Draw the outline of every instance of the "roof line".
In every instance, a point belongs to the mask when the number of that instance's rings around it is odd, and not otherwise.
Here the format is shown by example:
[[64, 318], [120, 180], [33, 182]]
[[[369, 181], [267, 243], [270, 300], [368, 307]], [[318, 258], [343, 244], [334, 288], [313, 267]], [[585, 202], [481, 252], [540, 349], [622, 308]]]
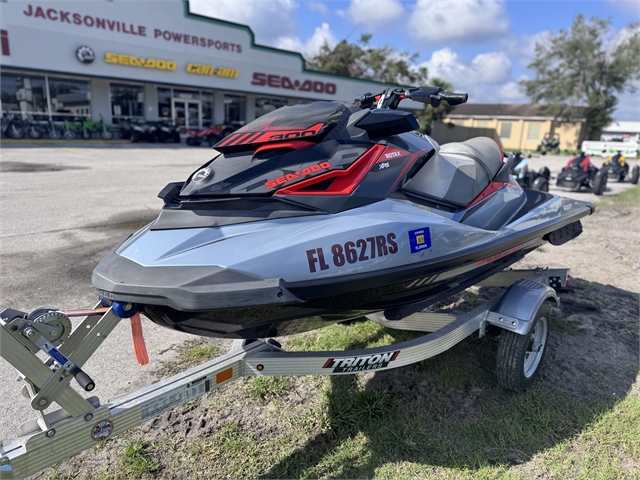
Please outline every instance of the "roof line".
[[307, 69], [305, 63], [305, 59], [300, 53], [257, 44], [255, 41], [255, 36], [252, 30], [249, 26], [228, 21], [205, 16], [190, 11], [189, 0], [182, 0], [184, 8], [184, 16], [185, 18], [243, 30], [249, 35], [251, 49], [259, 50], [284, 55], [296, 57], [301, 61], [301, 73], [318, 75], [352, 81], [372, 84], [378, 84], [385, 87], [396, 87], [398, 85], [375, 81], [334, 74]]

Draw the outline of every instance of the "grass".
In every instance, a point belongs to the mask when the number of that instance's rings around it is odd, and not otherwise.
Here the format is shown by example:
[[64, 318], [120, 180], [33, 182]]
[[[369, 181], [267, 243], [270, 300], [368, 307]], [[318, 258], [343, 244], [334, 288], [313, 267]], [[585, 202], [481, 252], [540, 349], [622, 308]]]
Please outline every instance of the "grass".
[[286, 391], [292, 387], [293, 383], [292, 379], [289, 377], [271, 377], [263, 376], [261, 377], [255, 377], [249, 380], [250, 389], [249, 390], [249, 394], [251, 397], [258, 398], [262, 400], [269, 400], [283, 395]]
[[[516, 394], [505, 391], [496, 384], [494, 370], [497, 338], [472, 336], [440, 355], [401, 369], [351, 376], [313, 377], [257, 377], [243, 380], [212, 395], [208, 395], [188, 411], [180, 408], [172, 419], [188, 416], [196, 423], [203, 417], [216, 426], [208, 433], [175, 436], [168, 432], [158, 438], [149, 438], [155, 431], [144, 425], [133, 431], [131, 439], [115, 439], [116, 468], [90, 473], [95, 478], [339, 478], [527, 479], [531, 478], [640, 479], [640, 396], [631, 393], [619, 401], [574, 397], [561, 386], [538, 382], [526, 391]], [[358, 321], [290, 337], [283, 342], [286, 350], [317, 349], [337, 350], [370, 347], [403, 341], [420, 334], [389, 330], [368, 321]], [[179, 353], [177, 362], [203, 360], [216, 351], [195, 341]], [[570, 325], [561, 331], [573, 333]], [[56, 472], [51, 478], [63, 478]], [[247, 395], [237, 395], [243, 388]]]
[[614, 196], [601, 198], [603, 199], [597, 202], [597, 208], [605, 210], [619, 210], [633, 207], [640, 204], [640, 185], [636, 185]]
[[194, 366], [201, 364], [222, 354], [221, 350], [217, 346], [207, 343], [206, 340], [197, 339], [189, 341], [179, 347], [178, 350], [177, 360], [164, 362], [154, 371], [155, 375], [161, 378], [172, 376]]
[[155, 472], [159, 469], [161, 464], [154, 456], [155, 446], [150, 442], [141, 438], [135, 438], [129, 440], [122, 449], [122, 453], [119, 457], [121, 464], [121, 474], [127, 478], [153, 478]]

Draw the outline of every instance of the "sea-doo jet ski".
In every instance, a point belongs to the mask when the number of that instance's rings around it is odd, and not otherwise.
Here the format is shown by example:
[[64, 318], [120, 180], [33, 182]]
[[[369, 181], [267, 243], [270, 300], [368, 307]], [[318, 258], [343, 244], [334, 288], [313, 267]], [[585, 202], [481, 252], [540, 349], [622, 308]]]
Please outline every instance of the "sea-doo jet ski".
[[114, 248], [97, 266], [91, 279], [99, 294], [111, 300], [134, 303], [156, 324], [197, 335], [249, 339], [296, 333], [382, 311], [388, 319], [398, 319], [460, 291], [504, 269], [544, 243], [560, 245], [581, 234], [580, 218], [594, 212], [594, 205], [520, 187], [509, 173], [511, 166], [496, 143], [485, 137], [440, 146], [434, 139], [417, 131], [419, 126], [413, 113], [395, 110], [402, 98], [437, 106], [444, 100], [453, 105], [465, 102], [468, 95], [448, 93], [436, 87], [389, 89], [377, 95], [367, 93], [353, 103], [326, 101], [280, 108], [250, 123], [215, 144], [216, 155], [183, 182], [170, 184], [158, 195], [165, 203], [157, 219]]

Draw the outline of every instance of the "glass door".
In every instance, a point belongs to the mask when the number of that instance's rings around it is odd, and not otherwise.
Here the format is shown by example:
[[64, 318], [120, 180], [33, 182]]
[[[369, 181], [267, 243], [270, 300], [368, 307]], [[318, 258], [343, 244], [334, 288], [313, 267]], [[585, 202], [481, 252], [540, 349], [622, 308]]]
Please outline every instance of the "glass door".
[[201, 101], [173, 99], [172, 105], [173, 109], [173, 118], [179, 128], [184, 129], [197, 129], [201, 128], [201, 121], [202, 117], [201, 110]]

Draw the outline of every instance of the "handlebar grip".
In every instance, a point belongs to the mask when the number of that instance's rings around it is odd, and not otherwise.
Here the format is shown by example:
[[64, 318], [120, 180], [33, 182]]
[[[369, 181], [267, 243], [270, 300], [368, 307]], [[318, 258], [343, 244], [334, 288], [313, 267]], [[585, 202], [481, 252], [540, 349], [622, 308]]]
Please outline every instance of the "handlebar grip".
[[441, 99], [447, 101], [451, 105], [458, 105], [467, 102], [468, 98], [468, 93], [441, 93]]

